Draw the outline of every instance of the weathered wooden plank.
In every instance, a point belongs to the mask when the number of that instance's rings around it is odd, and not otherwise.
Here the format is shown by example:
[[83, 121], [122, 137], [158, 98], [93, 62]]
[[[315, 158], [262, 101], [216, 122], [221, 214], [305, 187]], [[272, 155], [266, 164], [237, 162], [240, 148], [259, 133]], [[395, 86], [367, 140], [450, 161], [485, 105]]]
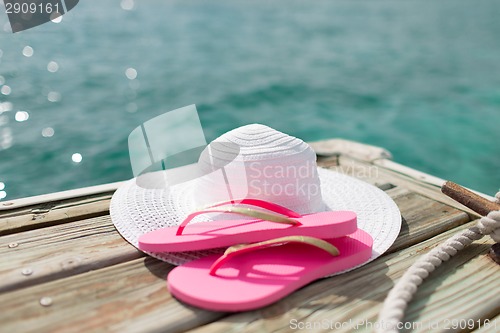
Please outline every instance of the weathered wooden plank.
[[80, 198], [86, 198], [105, 193], [112, 193], [124, 182], [117, 182], [113, 183], [110, 183], [85, 187], [58, 192], [39, 195], [6, 201], [2, 201], [0, 204], [0, 216], [4, 210], [10, 211], [22, 209], [24, 207], [39, 206], [56, 202], [68, 200], [74, 200]]
[[79, 221], [0, 237], [0, 257], [4, 258], [0, 263], [0, 292], [28, 286], [116, 264], [125, 261], [135, 259], [142, 256], [142, 252], [138, 251], [119, 236], [110, 220], [110, 216], [103, 216]]
[[369, 162], [380, 159], [389, 159], [393, 157], [390, 152], [383, 148], [365, 144], [343, 139], [331, 139], [322, 141], [310, 142], [309, 144], [315, 151], [320, 156], [346, 155]]
[[318, 158], [318, 164], [319, 166], [362, 180], [380, 188], [386, 187], [386, 184], [396, 185], [390, 183], [394, 178], [388, 177], [382, 172], [380, 168], [370, 163], [359, 161], [350, 157], [347, 157], [343, 155], [339, 155], [339, 156], [327, 158]]
[[[433, 176], [412, 168], [406, 166], [388, 159], [380, 159], [372, 162], [373, 164], [380, 167], [395, 173], [403, 174], [404, 176], [414, 180], [422, 184], [428, 184], [434, 187], [441, 188], [447, 180]], [[494, 197], [474, 190], [472, 189], [468, 189], [471, 191], [493, 202], [495, 199]]]
[[[333, 169], [337, 169], [344, 170], [346, 174], [363, 179], [364, 180], [377, 186], [381, 184], [387, 183], [406, 188], [421, 195], [468, 213], [472, 219], [480, 217], [477, 213], [462, 205], [452, 199], [441, 193], [439, 186], [426, 183], [420, 181], [404, 174], [392, 171], [379, 166], [353, 159], [347, 156], [338, 156], [338, 163], [339, 167]], [[368, 174], [377, 176], [363, 177], [367, 172], [367, 168], [371, 170]]]
[[[308, 328], [312, 331], [328, 331], [333, 330], [342, 332], [361, 331], [371, 331], [375, 324], [382, 303], [394, 283], [418, 257], [456, 232], [475, 223], [470, 223], [409, 248], [389, 255], [352, 272], [315, 282], [275, 304], [262, 309], [232, 315], [210, 324], [199, 327], [190, 332], [286, 332], [300, 328]], [[469, 314], [473, 317], [488, 318], [492, 308], [498, 305], [498, 297], [491, 297], [500, 293], [500, 272], [497, 265], [493, 264], [486, 255], [492, 240], [485, 238], [463, 251], [435, 271], [429, 279], [424, 282], [407, 311], [406, 320], [422, 323], [423, 328], [417, 327], [417, 331], [425, 332], [425, 325], [436, 321], [443, 327], [445, 320], [458, 317], [467, 319]]]
[[109, 213], [109, 205], [112, 193], [103, 193], [98, 195], [94, 195], [90, 197], [78, 198], [71, 199], [16, 209], [9, 211], [0, 212], [0, 235], [11, 234], [28, 230], [36, 229], [58, 224], [66, 223], [82, 219], [105, 215]]
[[[317, 153], [319, 162], [334, 158], [342, 157], [361, 162], [364, 164], [373, 165], [389, 171], [394, 174], [404, 175], [405, 178], [414, 182], [420, 185], [429, 185], [434, 188], [439, 188], [444, 184], [445, 180], [398, 163], [393, 161], [391, 153], [383, 148], [357, 142], [341, 139], [332, 139], [308, 143]], [[490, 200], [494, 200], [494, 197], [475, 191], [478, 194]]]
[[470, 221], [469, 216], [465, 213], [456, 209], [407, 190], [400, 187], [396, 187], [386, 191], [397, 204], [402, 214], [403, 220], [401, 231], [398, 238], [388, 251], [388, 253], [408, 247], [415, 244]]
[[[2, 331], [9, 332], [178, 332], [216, 320], [225, 314], [207, 311], [185, 306], [172, 299], [166, 288], [165, 278], [173, 266], [148, 257], [138, 259], [106, 268], [0, 295], [1, 304], [0, 319]], [[40, 299], [49, 297], [51, 302], [51, 306], [41, 306]]]

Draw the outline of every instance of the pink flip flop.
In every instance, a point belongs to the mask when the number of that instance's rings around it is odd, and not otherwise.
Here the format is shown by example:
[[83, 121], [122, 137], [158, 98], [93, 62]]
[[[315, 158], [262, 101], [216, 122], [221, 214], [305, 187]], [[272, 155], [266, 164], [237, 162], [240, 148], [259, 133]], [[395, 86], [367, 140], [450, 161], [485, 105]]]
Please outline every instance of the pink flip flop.
[[246, 246], [239, 245], [228, 249], [223, 256], [213, 255], [189, 262], [172, 270], [167, 278], [169, 291], [178, 299], [194, 306], [214, 311], [236, 312], [256, 309], [273, 303], [317, 279], [353, 268], [364, 263], [371, 257], [373, 240], [371, 236], [359, 228], [355, 233], [348, 236], [325, 240], [296, 236], [291, 240], [286, 241], [279, 239]]
[[[168, 227], [155, 230], [141, 236], [138, 243], [141, 250], [152, 252], [179, 252], [200, 250], [230, 246], [236, 244], [258, 242], [280, 237], [297, 235], [321, 238], [332, 238], [344, 236], [357, 231], [357, 221], [356, 214], [351, 211], [333, 211], [316, 213], [303, 216], [284, 207], [265, 201], [253, 199], [245, 199], [237, 202], [241, 204], [259, 207], [273, 212], [271, 213], [253, 209], [234, 206], [224, 207], [228, 202], [218, 204], [190, 214], [178, 227]], [[185, 227], [191, 220], [198, 215], [211, 212], [218, 212], [239, 214], [256, 218], [252, 220], [222, 220], [198, 223]]]

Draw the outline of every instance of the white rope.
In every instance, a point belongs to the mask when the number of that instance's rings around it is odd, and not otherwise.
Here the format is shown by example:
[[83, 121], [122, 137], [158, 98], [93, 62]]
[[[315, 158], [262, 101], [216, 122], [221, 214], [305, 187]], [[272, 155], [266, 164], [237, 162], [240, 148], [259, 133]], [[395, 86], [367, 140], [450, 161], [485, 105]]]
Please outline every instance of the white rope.
[[[389, 293], [385, 300], [378, 318], [377, 332], [384, 333], [397, 333], [404, 317], [404, 313], [409, 303], [416, 292], [419, 286], [427, 276], [445, 261], [449, 260], [453, 256], [460, 250], [471, 244], [473, 241], [481, 239], [485, 235], [490, 235], [495, 242], [500, 242], [500, 211], [492, 211], [486, 216], [481, 218], [477, 225], [461, 232], [453, 236], [443, 243], [418, 259], [404, 274]], [[500, 191], [496, 195], [496, 201], [500, 204]]]

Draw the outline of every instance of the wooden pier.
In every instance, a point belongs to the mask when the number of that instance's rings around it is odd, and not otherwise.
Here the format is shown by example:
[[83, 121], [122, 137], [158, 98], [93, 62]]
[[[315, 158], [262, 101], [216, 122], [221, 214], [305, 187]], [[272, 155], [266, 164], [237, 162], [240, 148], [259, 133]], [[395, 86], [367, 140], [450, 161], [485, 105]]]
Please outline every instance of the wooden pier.
[[[417, 258], [455, 233], [475, 224], [480, 216], [440, 193], [442, 180], [393, 162], [390, 153], [381, 148], [338, 139], [311, 143], [317, 153], [319, 165], [347, 174], [378, 186], [394, 199], [402, 214], [403, 221], [401, 233], [389, 252], [363, 267], [342, 275], [317, 281], [301, 289], [273, 305], [254, 311], [232, 314], [201, 310], [181, 303], [170, 295], [166, 287], [166, 277], [173, 266], [144, 255], [126, 242], [114, 228], [109, 215], [109, 202], [118, 183], [0, 203], [0, 332], [225, 332], [285, 332], [303, 329], [315, 331], [372, 331], [382, 303], [394, 283]], [[484, 237], [440, 267], [423, 283], [406, 312], [407, 331], [500, 332], [500, 267], [486, 254], [493, 242], [489, 237]]]

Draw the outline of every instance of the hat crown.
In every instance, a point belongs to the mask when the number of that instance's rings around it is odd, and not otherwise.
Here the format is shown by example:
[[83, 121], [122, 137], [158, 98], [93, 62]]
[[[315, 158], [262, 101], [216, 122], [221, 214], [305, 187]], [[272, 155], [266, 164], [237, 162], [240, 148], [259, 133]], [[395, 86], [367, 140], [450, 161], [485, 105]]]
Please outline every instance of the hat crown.
[[265, 160], [298, 154], [307, 151], [314, 153], [308, 144], [301, 140], [283, 133], [264, 125], [258, 124], [250, 124], [231, 130], [213, 141], [216, 142], [228, 142], [236, 144], [240, 149], [246, 160]]
[[260, 124], [251, 124], [234, 129], [222, 135], [211, 143], [202, 153], [199, 160], [199, 166], [207, 176], [203, 177], [199, 181], [194, 195], [196, 204], [203, 205], [215, 202], [246, 198], [251, 198], [269, 201], [279, 204], [303, 214], [322, 210], [323, 206], [319, 178], [317, 173], [316, 156], [313, 150], [308, 144], [301, 140]]

